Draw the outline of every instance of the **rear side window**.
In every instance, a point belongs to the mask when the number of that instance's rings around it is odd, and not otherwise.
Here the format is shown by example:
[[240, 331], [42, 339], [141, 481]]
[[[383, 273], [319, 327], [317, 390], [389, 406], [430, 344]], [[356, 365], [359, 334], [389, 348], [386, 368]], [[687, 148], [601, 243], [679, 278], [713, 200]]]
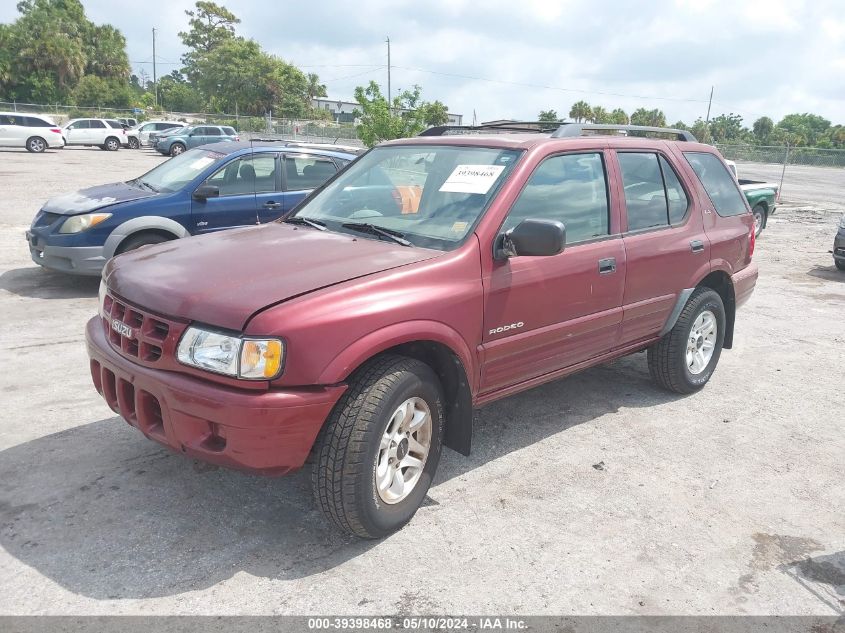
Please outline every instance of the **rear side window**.
[[668, 226], [683, 219], [688, 207], [688, 199], [678, 178], [668, 161], [655, 153], [624, 152], [617, 154], [622, 174], [625, 197], [629, 231], [634, 231]]
[[102, 121], [98, 120], [90, 120], [90, 128], [106, 128], [106, 124]]
[[222, 129], [225, 135], [235, 136], [236, 134], [235, 130], [231, 127], [223, 127]]
[[527, 218], [555, 220], [562, 222], [566, 228], [566, 243], [571, 244], [609, 235], [608, 196], [604, 164], [601, 154], [597, 153], [556, 155], [545, 159], [534, 172], [512, 207], [502, 229], [508, 230]]
[[327, 159], [301, 156], [302, 157], [288, 156], [285, 159], [286, 186], [288, 191], [293, 191], [313, 189], [318, 187], [335, 174], [337, 170], [333, 162]]
[[123, 124], [118, 121], [114, 120], [107, 120], [108, 125], [112, 128], [119, 129], [123, 127]]
[[221, 135], [221, 132], [219, 128], [213, 127], [206, 127], [208, 128], [204, 128], [204, 134], [210, 136], [217, 136]]
[[702, 152], [684, 152], [684, 155], [700, 180], [716, 211], [720, 216], [727, 217], [746, 213], [746, 206], [737, 183], [721, 160], [713, 154]]
[[44, 120], [37, 117], [22, 117], [23, 121], [23, 125], [30, 127], [55, 127], [48, 122]]

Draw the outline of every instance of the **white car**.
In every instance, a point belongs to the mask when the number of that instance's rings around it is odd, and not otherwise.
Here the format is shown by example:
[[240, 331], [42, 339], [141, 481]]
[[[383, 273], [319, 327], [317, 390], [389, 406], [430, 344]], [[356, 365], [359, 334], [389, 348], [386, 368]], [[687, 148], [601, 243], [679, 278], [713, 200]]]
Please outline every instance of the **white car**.
[[129, 146], [125, 127], [118, 121], [113, 119], [105, 119], [85, 118], [71, 120], [62, 128], [66, 145], [96, 146], [103, 150], [116, 151], [122, 146]]
[[59, 148], [63, 147], [62, 130], [51, 120], [41, 115], [25, 114], [14, 112], [0, 112], [0, 146], [7, 147], [25, 147], [29, 152], [40, 153], [48, 148]]
[[130, 147], [136, 147], [131, 141], [132, 137], [136, 138], [140, 147], [151, 145], [150, 138], [150, 133], [156, 133], [171, 129], [183, 127], [186, 124], [176, 121], [147, 121], [127, 131], [127, 134], [130, 139]]

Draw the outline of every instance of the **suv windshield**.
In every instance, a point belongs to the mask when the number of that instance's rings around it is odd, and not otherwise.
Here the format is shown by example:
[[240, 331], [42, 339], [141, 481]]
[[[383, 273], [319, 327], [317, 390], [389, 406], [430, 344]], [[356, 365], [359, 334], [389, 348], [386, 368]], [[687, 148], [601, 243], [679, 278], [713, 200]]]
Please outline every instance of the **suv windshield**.
[[473, 228], [517, 161], [521, 151], [496, 148], [422, 145], [378, 147], [360, 158], [321, 191], [304, 202], [294, 215], [320, 222], [331, 230], [360, 234], [360, 224], [372, 225], [368, 232], [376, 239], [385, 238], [373, 231], [372, 226], [394, 233], [417, 246], [447, 250], [457, 247]]
[[180, 189], [195, 178], [207, 168], [225, 156], [225, 154], [208, 150], [194, 149], [167, 160], [135, 180], [128, 181], [129, 184], [158, 192], [172, 192]]

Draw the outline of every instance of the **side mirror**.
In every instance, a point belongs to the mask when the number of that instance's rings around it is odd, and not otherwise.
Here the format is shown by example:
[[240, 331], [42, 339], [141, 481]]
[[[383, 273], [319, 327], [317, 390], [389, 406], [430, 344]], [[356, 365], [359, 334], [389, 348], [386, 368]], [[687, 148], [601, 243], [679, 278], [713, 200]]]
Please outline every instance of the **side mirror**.
[[204, 184], [201, 185], [194, 191], [193, 196], [196, 199], [201, 200], [205, 200], [209, 198], [215, 197], [219, 197], [219, 187], [215, 185]]
[[559, 221], [529, 218], [522, 221], [515, 227], [499, 236], [496, 252], [496, 258], [501, 259], [518, 256], [550, 256], [559, 254], [564, 250], [566, 239], [566, 230], [564, 224]]

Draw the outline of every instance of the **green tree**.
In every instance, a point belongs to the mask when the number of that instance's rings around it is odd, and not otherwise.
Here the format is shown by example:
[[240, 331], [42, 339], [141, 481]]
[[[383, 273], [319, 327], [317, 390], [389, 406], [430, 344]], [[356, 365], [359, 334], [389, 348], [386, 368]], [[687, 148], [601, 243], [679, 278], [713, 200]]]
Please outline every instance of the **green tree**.
[[713, 141], [719, 143], [734, 143], [743, 139], [747, 132], [742, 125], [742, 116], [731, 113], [727, 115], [722, 114], [710, 120], [710, 133]]
[[626, 125], [629, 124], [630, 120], [626, 112], [623, 109], [617, 108], [610, 113], [611, 123], [622, 125]]
[[415, 85], [413, 91], [403, 91], [389, 104], [376, 81], [371, 81], [366, 87], [358, 86], [355, 90], [355, 98], [361, 108], [355, 110], [355, 115], [360, 121], [357, 127], [358, 136], [369, 148], [385, 140], [415, 136], [424, 129], [431, 117], [431, 106], [435, 106], [434, 111], [445, 113], [448, 108], [439, 102], [428, 104], [421, 100], [421, 88]]
[[710, 143], [712, 139], [711, 138], [710, 128], [708, 123], [699, 117], [693, 124], [690, 130], [699, 142]]
[[630, 118], [631, 124], [635, 125], [659, 127], [666, 127], [666, 120], [665, 115], [660, 109], [647, 110], [644, 108], [639, 108], [633, 112]]
[[757, 119], [753, 124], [752, 128], [754, 136], [759, 143], [764, 145], [768, 143], [774, 128], [774, 124], [771, 118], [764, 116]]
[[542, 110], [538, 115], [538, 121], [548, 123], [557, 123], [561, 121], [556, 111], [552, 109], [547, 110]]
[[799, 145], [814, 146], [825, 136], [831, 125], [830, 121], [818, 115], [808, 113], [787, 115], [775, 126], [787, 134], [787, 139], [793, 145]]
[[591, 121], [595, 123], [601, 123], [605, 124], [613, 122], [611, 115], [606, 109], [601, 106], [594, 106], [592, 109]]
[[582, 100], [573, 104], [569, 113], [569, 117], [580, 123], [592, 119], [592, 109], [588, 103]]
[[325, 85], [320, 83], [319, 76], [315, 73], [309, 73], [306, 75], [307, 83], [307, 94], [310, 102], [312, 100], [319, 97], [327, 97], [327, 90]]
[[433, 126], [444, 125], [449, 122], [448, 109], [446, 105], [438, 100], [430, 103], [425, 103], [418, 108], [421, 114], [423, 122], [428, 126]]
[[184, 67], [183, 72], [192, 83], [201, 79], [202, 70], [200, 66], [207, 61], [207, 57], [219, 47], [235, 39], [235, 25], [241, 23], [239, 19], [225, 7], [205, 0], [197, 0], [194, 10], [186, 10], [185, 14], [189, 17], [189, 30], [178, 34], [183, 44], [189, 50], [181, 57]]

